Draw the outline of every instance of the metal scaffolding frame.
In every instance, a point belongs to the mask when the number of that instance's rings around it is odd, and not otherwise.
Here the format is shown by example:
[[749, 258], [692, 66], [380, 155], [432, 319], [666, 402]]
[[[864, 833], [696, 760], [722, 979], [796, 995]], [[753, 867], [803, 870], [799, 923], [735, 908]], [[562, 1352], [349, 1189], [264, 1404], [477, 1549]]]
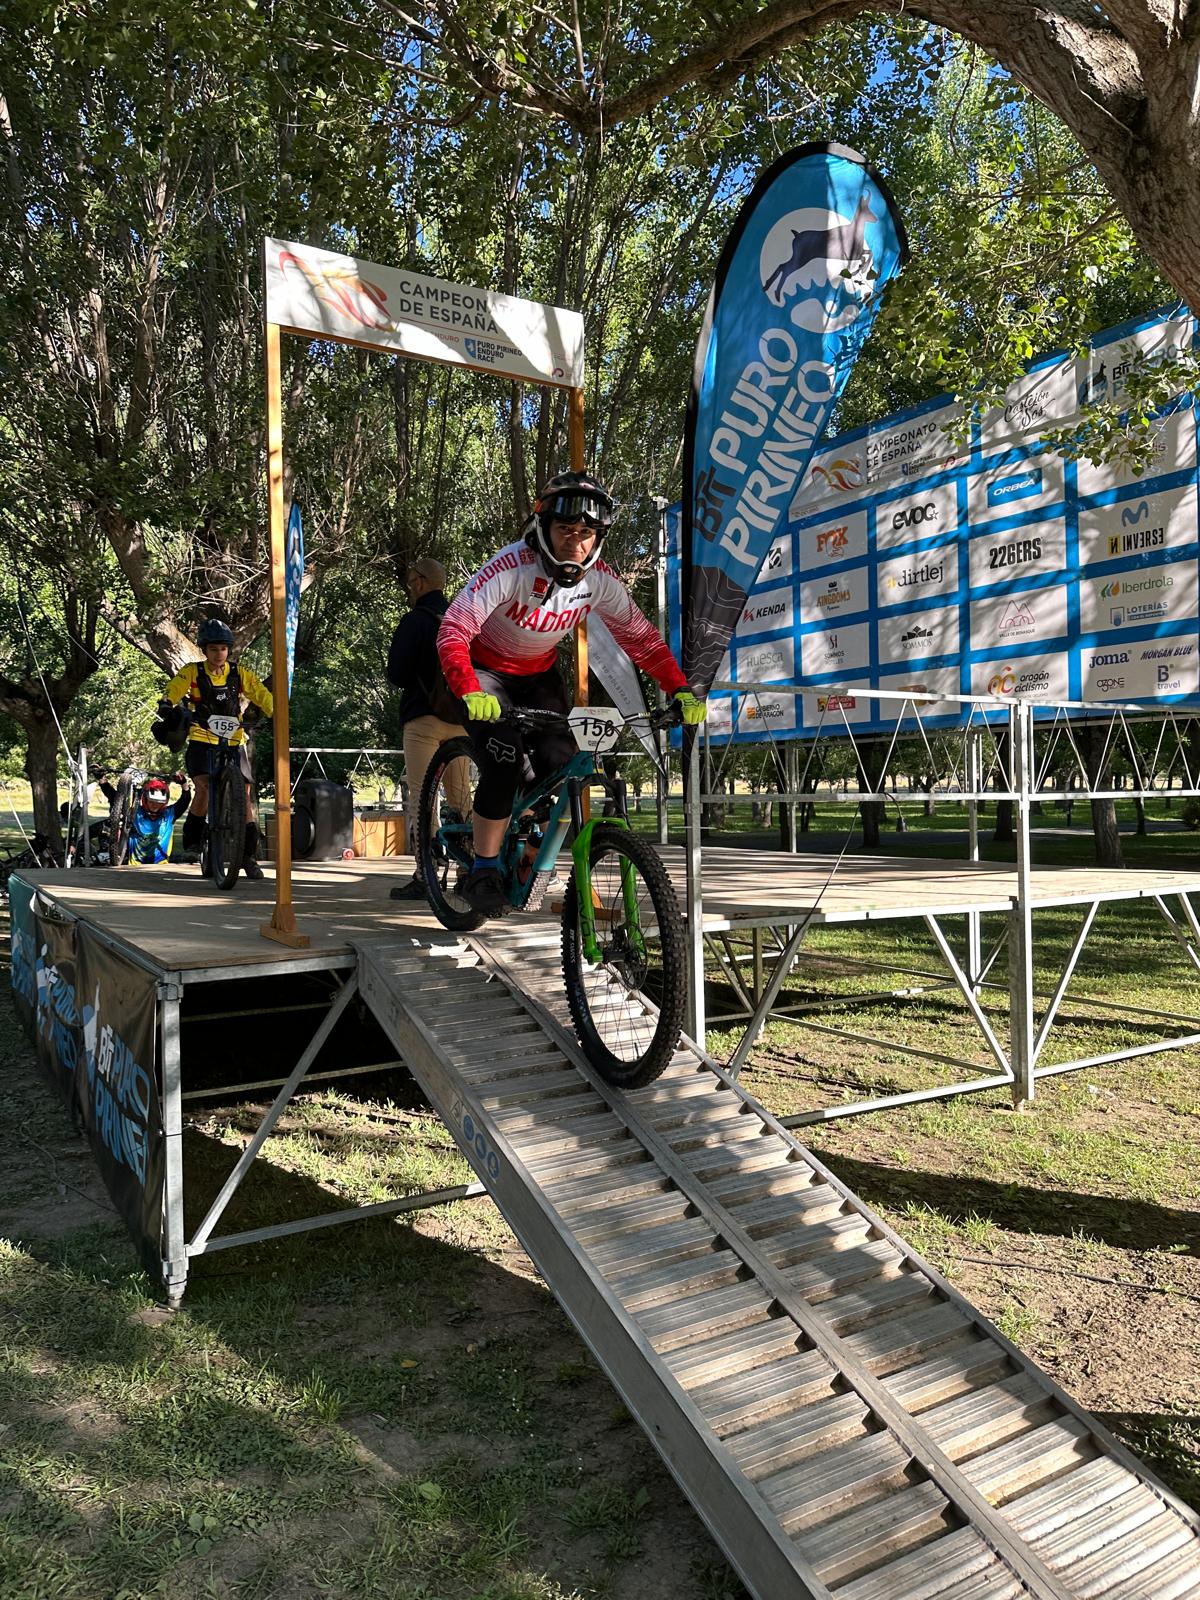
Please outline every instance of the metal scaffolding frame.
[[[1037, 1079], [1200, 1044], [1200, 1032], [1193, 1031], [1103, 1054], [1043, 1064], [1041, 1058], [1101, 905], [1126, 897], [1107, 883], [1092, 896], [1070, 898], [1083, 906], [1082, 922], [1054, 987], [1048, 994], [1035, 988], [1031, 837], [1031, 809], [1044, 801], [1173, 798], [1200, 795], [1200, 775], [1186, 737], [1194, 711], [1161, 705], [1061, 703], [821, 686], [826, 705], [798, 780], [774, 799], [790, 806], [825, 799], [856, 806], [866, 802], [900, 804], [900, 795], [885, 784], [889, 763], [902, 737], [920, 739], [931, 774], [946, 774], [928, 790], [904, 792], [904, 800], [965, 802], [968, 813], [968, 861], [979, 862], [979, 805], [1008, 800], [1013, 806], [1017, 883], [1001, 940], [984, 956], [981, 911], [966, 911], [965, 961], [958, 959], [940, 916], [911, 907], [903, 915], [921, 918], [945, 965], [940, 973], [921, 972], [940, 989], [956, 989], [997, 1069], [982, 1076], [975, 1062], [819, 1022], [807, 1014], [813, 1005], [785, 1006], [779, 1000], [811, 928], [823, 924], [820, 903], [842, 860], [837, 857], [814, 905], [795, 921], [779, 917], [739, 919], [739, 927], [753, 928], [752, 985], [746, 986], [728, 936], [704, 927], [702, 817], [706, 805], [744, 802], [751, 797], [715, 792], [702, 781], [701, 740], [693, 740], [687, 760], [686, 909], [689, 933], [689, 1033], [702, 1041], [706, 1028], [704, 985], [707, 949], [741, 1001], [741, 1011], [718, 1020], [745, 1024], [727, 1068], [735, 1076], [743, 1069], [768, 1017], [787, 1016], [800, 1026], [857, 1043], [936, 1061], [968, 1074], [960, 1081], [812, 1110], [784, 1119], [788, 1127], [1007, 1086], [1017, 1107], [1034, 1099]], [[871, 780], [846, 712], [851, 697], [884, 702], [896, 720], [889, 732], [868, 736], [887, 745], [875, 788], [811, 790], [806, 786], [823, 737], [844, 739], [854, 752], [860, 783]], [[1200, 972], [1200, 921], [1185, 892], [1152, 897], [1172, 937]], [[1005, 944], [1008, 950], [1007, 1049], [982, 1003], [985, 992], [1004, 989], [987, 977]], [[1173, 1026], [1200, 1021], [1086, 996], [1072, 996], [1079, 1005]], [[1117, 750], [1128, 755], [1137, 787], [1117, 789], [1098, 787], [1092, 776], [1106, 772]], [[746, 696], [814, 693], [812, 685], [715, 683], [714, 688]], [[1136, 746], [1131, 725], [1152, 712], [1162, 719], [1149, 762]], [[1102, 733], [1102, 749], [1088, 760], [1077, 735], [1081, 715]], [[764, 979], [762, 930], [770, 929], [776, 946], [772, 970]], [[1048, 787], [1065, 763], [1069, 771], [1069, 787]], [[832, 1002], [844, 1006], [872, 997], [855, 995]], [[894, 988], [882, 993], [909, 999], [914, 991]]]

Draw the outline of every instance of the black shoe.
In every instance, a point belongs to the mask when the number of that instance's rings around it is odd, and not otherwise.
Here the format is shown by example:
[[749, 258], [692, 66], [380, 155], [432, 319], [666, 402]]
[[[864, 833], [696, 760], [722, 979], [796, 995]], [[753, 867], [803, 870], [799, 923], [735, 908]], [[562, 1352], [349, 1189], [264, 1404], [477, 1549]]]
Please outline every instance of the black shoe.
[[403, 901], [415, 901], [424, 902], [427, 898], [425, 886], [423, 882], [414, 878], [407, 883], [393, 887], [389, 892], [389, 896], [392, 900]]
[[263, 870], [255, 858], [247, 856], [242, 860], [242, 873], [249, 881], [262, 881], [264, 877]]
[[493, 916], [506, 909], [509, 903], [503, 879], [497, 869], [489, 867], [474, 868], [463, 882], [460, 893], [474, 911], [486, 916]]

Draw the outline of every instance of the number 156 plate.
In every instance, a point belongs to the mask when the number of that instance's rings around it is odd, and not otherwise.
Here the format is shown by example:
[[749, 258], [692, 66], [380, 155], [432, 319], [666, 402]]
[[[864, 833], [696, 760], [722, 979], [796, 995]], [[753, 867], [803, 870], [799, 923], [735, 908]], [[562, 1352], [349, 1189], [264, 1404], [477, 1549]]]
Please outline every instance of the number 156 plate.
[[611, 749], [617, 744], [624, 726], [624, 716], [614, 708], [602, 706], [575, 706], [569, 713], [568, 719], [577, 744], [580, 749], [595, 752], [603, 752]]

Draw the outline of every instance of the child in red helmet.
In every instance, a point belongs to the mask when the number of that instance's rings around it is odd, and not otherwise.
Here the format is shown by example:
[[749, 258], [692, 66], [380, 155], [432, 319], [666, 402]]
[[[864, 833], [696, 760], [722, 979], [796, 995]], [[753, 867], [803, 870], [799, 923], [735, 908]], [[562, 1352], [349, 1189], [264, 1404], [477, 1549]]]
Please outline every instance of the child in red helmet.
[[164, 778], [150, 777], [143, 784], [131, 824], [128, 849], [130, 862], [143, 865], [160, 865], [169, 859], [175, 823], [178, 817], [185, 814], [191, 799], [191, 788], [183, 774], [176, 774], [174, 780], [182, 786], [179, 799], [171, 805], [169, 784]]

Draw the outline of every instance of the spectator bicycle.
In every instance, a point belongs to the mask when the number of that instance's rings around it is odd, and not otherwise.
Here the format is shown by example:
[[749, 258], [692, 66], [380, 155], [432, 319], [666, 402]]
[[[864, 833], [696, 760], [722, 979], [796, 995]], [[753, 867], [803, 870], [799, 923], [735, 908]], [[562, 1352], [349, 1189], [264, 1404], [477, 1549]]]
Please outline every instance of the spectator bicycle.
[[[616, 747], [629, 719], [609, 707], [575, 707], [566, 717], [554, 711], [515, 707], [503, 719], [511, 727], [526, 731], [569, 728], [579, 749], [566, 764], [517, 791], [499, 857], [499, 869], [509, 902], [504, 911], [539, 910], [563, 842], [573, 828], [572, 869], [562, 906], [562, 964], [569, 1010], [583, 1051], [596, 1070], [612, 1084], [629, 1089], [651, 1082], [668, 1066], [680, 1039], [686, 1004], [687, 968], [685, 932], [675, 892], [653, 843], [630, 830], [624, 779], [600, 769], [599, 759]], [[472, 931], [486, 919], [459, 892], [473, 862], [472, 819], [452, 807], [446, 793], [462, 792], [446, 775], [455, 762], [471, 763], [471, 792], [476, 780], [470, 740], [464, 736], [441, 744], [427, 772], [420, 803], [417, 847], [429, 904], [444, 927], [456, 931]], [[583, 795], [591, 787], [607, 793], [606, 816], [584, 821]], [[660, 729], [680, 721], [678, 705], [644, 716], [651, 729]]]

